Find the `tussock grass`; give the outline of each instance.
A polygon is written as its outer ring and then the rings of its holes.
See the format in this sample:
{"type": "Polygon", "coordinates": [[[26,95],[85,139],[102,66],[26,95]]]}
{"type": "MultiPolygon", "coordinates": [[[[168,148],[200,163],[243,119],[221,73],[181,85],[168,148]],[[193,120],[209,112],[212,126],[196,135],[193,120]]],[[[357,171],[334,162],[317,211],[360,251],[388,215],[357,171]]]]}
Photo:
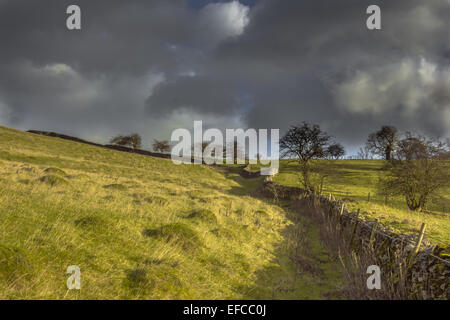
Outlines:
{"type": "Polygon", "coordinates": [[[33,263],[27,255],[22,249],[10,246],[5,246],[0,244],[0,279],[4,281],[17,281],[20,277],[29,278],[33,267],[33,263]]]}
{"type": "Polygon", "coordinates": [[[173,223],[154,229],[146,229],[142,232],[144,236],[163,240],[163,241],[170,242],[180,245],[185,250],[195,250],[201,246],[201,242],[197,233],[187,225],[180,223],[173,223]]]}
{"type": "Polygon", "coordinates": [[[148,203],[151,204],[162,206],[169,204],[169,200],[166,199],[162,197],[158,196],[153,196],[155,197],[145,197],[143,200],[148,203]]]}
{"type": "Polygon", "coordinates": [[[67,180],[56,175],[45,175],[40,178],[39,177],[39,181],[47,184],[51,186],[55,186],[68,184],[67,180]]]}
{"type": "Polygon", "coordinates": [[[106,226],[107,222],[101,217],[90,215],[92,216],[88,216],[77,219],[74,221],[75,225],[84,228],[98,228],[106,226]]]}
{"type": "Polygon", "coordinates": [[[44,172],[48,174],[52,174],[57,175],[64,176],[67,174],[64,171],[58,168],[51,167],[44,170],[44,172]]]}
{"type": "Polygon", "coordinates": [[[211,223],[216,223],[217,221],[216,215],[211,211],[209,210],[203,209],[199,209],[201,210],[196,210],[191,213],[186,217],[189,219],[199,219],[199,220],[211,223]]]}

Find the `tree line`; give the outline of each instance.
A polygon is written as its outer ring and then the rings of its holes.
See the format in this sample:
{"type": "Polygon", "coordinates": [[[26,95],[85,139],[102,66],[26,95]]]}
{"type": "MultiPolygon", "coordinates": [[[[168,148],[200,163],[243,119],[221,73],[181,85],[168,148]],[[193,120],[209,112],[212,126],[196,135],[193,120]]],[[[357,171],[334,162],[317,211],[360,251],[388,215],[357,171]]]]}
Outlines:
{"type": "MultiPolygon", "coordinates": [[[[369,135],[365,144],[358,152],[358,157],[362,159],[369,159],[374,155],[384,159],[383,174],[377,183],[378,192],[386,197],[395,196],[403,196],[409,209],[414,210],[423,210],[431,198],[437,194],[440,190],[449,184],[450,178],[450,162],[444,160],[450,160],[450,139],[443,141],[408,132],[400,133],[395,127],[386,125],[369,135]]],[[[301,183],[305,190],[321,193],[326,179],[333,174],[335,163],[330,160],[341,159],[346,154],[343,145],[337,142],[317,125],[304,122],[302,124],[290,127],[280,141],[281,157],[299,163],[301,183]]],[[[142,138],[137,133],[127,135],[117,135],[109,141],[113,144],[138,149],[142,147],[142,138]]],[[[153,139],[152,150],[161,153],[169,153],[171,148],[169,141],[153,139]]],[[[231,148],[224,148],[224,155],[227,150],[233,150],[235,160],[239,152],[236,140],[231,148]]],[[[201,146],[202,151],[208,146],[209,142],[203,142],[201,146]]],[[[261,156],[257,155],[258,161],[261,156]]]]}
{"type": "MultiPolygon", "coordinates": [[[[136,133],[128,135],[120,135],[113,137],[110,141],[111,144],[120,146],[129,147],[135,149],[140,149],[142,146],[142,139],[140,135],[136,133]]],[[[152,148],[154,152],[163,153],[169,153],[171,150],[171,145],[168,140],[160,140],[154,139],[152,144],[152,148]]],[[[223,147],[223,156],[229,156],[229,153],[233,153],[234,160],[236,160],[239,154],[246,152],[238,146],[237,140],[228,144],[228,147],[226,146],[223,147]]],[[[343,154],[343,146],[337,146],[332,152],[333,156],[340,156],[341,152],[343,154]]],[[[209,142],[201,142],[201,149],[203,153],[209,144],[209,142]]],[[[259,161],[261,155],[257,154],[258,159],[259,161]]],[[[211,155],[214,157],[214,153],[211,155]]]]}
{"type": "MultiPolygon", "coordinates": [[[[394,126],[382,126],[380,130],[370,134],[364,146],[360,148],[359,156],[364,159],[368,159],[372,155],[376,155],[384,159],[383,174],[377,183],[378,191],[386,197],[393,196],[403,196],[409,209],[421,211],[425,208],[430,199],[445,187],[449,185],[450,177],[450,161],[450,139],[443,141],[408,132],[400,134],[394,126]]],[[[329,159],[337,159],[344,155],[345,151],[342,145],[333,141],[331,136],[321,130],[319,125],[312,125],[305,122],[299,125],[290,127],[280,141],[280,148],[284,157],[298,162],[300,168],[301,182],[306,191],[321,192],[326,178],[332,174],[333,164],[324,160],[329,159]]]]}
{"type": "MultiPolygon", "coordinates": [[[[135,133],[128,135],[118,135],[110,139],[111,144],[120,146],[129,147],[135,149],[140,149],[142,146],[142,139],[140,135],[135,133]]],[[[169,141],[165,140],[160,140],[154,139],[152,145],[153,151],[161,153],[166,153],[170,152],[170,145],[169,141]]]]}

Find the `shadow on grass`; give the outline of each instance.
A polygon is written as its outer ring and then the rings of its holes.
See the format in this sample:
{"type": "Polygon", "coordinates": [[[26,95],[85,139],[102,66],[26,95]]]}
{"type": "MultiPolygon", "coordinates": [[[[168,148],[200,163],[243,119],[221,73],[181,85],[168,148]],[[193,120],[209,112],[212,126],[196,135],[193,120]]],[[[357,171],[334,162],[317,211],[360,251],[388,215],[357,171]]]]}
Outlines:
{"type": "Polygon", "coordinates": [[[313,221],[300,213],[288,208],[283,210],[291,223],[281,231],[282,240],[277,245],[272,253],[273,257],[268,266],[256,272],[256,278],[251,286],[236,288],[244,298],[259,299],[290,299],[294,300],[325,299],[344,299],[341,286],[342,276],[339,264],[329,253],[321,241],[318,228],[313,221]]]}
{"type": "Polygon", "coordinates": [[[246,166],[216,166],[217,170],[223,173],[226,179],[228,179],[237,182],[238,186],[232,187],[226,193],[237,196],[251,196],[260,199],[264,199],[260,192],[259,192],[264,179],[264,177],[262,176],[254,178],[244,178],[240,175],[240,171],[246,166]]]}
{"type": "Polygon", "coordinates": [[[255,273],[256,277],[250,286],[238,287],[234,289],[245,299],[342,299],[341,284],[342,276],[338,262],[334,260],[321,242],[318,228],[311,219],[302,214],[291,209],[291,201],[285,201],[275,202],[271,199],[263,197],[260,191],[264,177],[246,179],[240,176],[239,172],[243,168],[235,167],[221,167],[226,177],[235,181],[239,185],[228,190],[230,194],[238,196],[251,196],[270,205],[277,205],[284,213],[290,223],[280,233],[281,239],[272,253],[272,259],[268,265],[255,273]]]}

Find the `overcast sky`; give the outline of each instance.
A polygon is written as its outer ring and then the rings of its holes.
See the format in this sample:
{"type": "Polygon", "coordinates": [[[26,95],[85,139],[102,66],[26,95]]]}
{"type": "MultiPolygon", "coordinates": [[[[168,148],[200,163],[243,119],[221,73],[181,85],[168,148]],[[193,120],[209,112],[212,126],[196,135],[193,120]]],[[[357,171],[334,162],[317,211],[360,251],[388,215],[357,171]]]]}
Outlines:
{"type": "Polygon", "coordinates": [[[435,136],[450,136],[450,0],[249,0],[243,1],[135,0],[0,0],[0,124],[14,128],[50,130],[105,143],[112,135],[135,132],[141,133],[147,149],[153,138],[169,139],[172,130],[182,127],[192,128],[194,120],[203,120],[205,127],[230,128],[279,128],[283,133],[289,126],[305,121],[318,124],[351,150],[365,141],[368,134],[384,124],[396,125],[400,130],[412,130],[435,136]],[[70,31],[66,28],[66,7],[71,4],[80,5],[82,13],[82,30],[70,31]],[[382,30],[369,31],[366,27],[366,9],[371,3],[381,6],[382,30]]]}

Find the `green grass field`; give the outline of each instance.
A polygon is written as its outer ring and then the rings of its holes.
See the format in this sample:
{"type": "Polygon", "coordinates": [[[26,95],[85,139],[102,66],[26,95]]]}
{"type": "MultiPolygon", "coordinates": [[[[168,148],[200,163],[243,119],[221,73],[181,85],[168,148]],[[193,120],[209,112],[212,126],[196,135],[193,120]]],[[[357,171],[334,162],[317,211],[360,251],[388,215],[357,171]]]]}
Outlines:
{"type": "Polygon", "coordinates": [[[222,168],[193,165],[176,166],[169,160],[115,151],[55,138],[46,137],[0,127],[0,299],[296,299],[340,298],[341,274],[337,262],[332,260],[320,241],[317,227],[309,220],[290,211],[289,203],[275,203],[260,197],[256,191],[262,179],[245,180],[239,176],[236,168],[222,168]],[[75,264],[81,268],[81,290],[68,290],[66,268],[75,264]],[[310,270],[304,270],[306,262],[310,270]]]}
{"type": "MultiPolygon", "coordinates": [[[[382,168],[383,160],[338,160],[329,162],[327,166],[332,166],[331,175],[325,180],[323,194],[327,196],[331,193],[338,199],[348,199],[347,208],[353,212],[360,208],[363,215],[376,219],[398,231],[405,232],[418,232],[423,221],[426,225],[426,236],[431,242],[446,245],[450,244],[450,188],[443,189],[429,204],[425,212],[410,211],[407,207],[403,197],[394,197],[389,199],[386,206],[384,196],[377,194],[377,186],[378,179],[383,173],[382,168]]],[[[295,161],[281,160],[279,174],[274,177],[274,181],[286,185],[299,187],[301,180],[298,165],[295,161]]]]}

